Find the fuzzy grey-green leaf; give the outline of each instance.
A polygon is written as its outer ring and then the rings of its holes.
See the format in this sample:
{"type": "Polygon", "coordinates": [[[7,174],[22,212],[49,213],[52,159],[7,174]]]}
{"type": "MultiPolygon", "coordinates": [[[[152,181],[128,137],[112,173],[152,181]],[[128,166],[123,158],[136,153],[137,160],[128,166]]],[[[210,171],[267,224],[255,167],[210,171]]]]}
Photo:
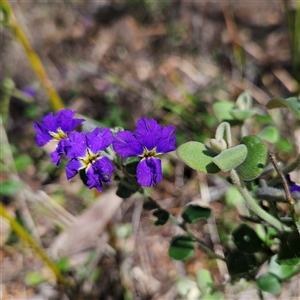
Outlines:
{"type": "Polygon", "coordinates": [[[217,152],[203,144],[199,142],[192,141],[183,144],[177,148],[176,152],[179,158],[189,166],[194,169],[201,172],[213,174],[219,172],[220,170],[212,161],[213,157],[217,156],[218,154],[217,152]]]}
{"type": "Polygon", "coordinates": [[[269,109],[280,108],[285,107],[289,108],[294,115],[299,119],[300,119],[300,99],[297,99],[296,97],[293,97],[285,99],[281,98],[274,98],[269,101],[266,106],[269,109]]]}
{"type": "Polygon", "coordinates": [[[263,142],[256,136],[246,136],[241,139],[240,145],[246,146],[248,151],[246,159],[236,169],[239,175],[245,180],[249,181],[254,179],[258,177],[261,173],[265,165],[267,153],[267,149],[263,142]]]}
{"type": "Polygon", "coordinates": [[[247,147],[244,145],[239,145],[225,150],[211,160],[222,170],[222,171],[227,172],[235,168],[241,164],[245,159],[247,155],[247,147]]]}

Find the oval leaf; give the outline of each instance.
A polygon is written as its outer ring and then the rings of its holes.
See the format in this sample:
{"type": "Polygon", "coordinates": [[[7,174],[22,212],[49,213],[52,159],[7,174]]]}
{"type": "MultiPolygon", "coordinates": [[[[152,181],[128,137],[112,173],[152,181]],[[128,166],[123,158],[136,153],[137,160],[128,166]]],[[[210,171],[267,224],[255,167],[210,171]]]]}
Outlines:
{"type": "Polygon", "coordinates": [[[297,99],[296,97],[293,97],[285,99],[279,98],[274,98],[269,101],[266,106],[269,109],[280,108],[285,107],[289,108],[294,115],[299,119],[300,119],[300,99],[297,99]]]}
{"type": "Polygon", "coordinates": [[[169,256],[174,259],[177,260],[184,260],[188,258],[193,255],[194,249],[194,243],[190,237],[181,235],[176,237],[171,241],[171,242],[169,250],[169,256]]]}
{"type": "Polygon", "coordinates": [[[241,224],[239,227],[234,230],[232,234],[234,238],[234,242],[238,249],[244,252],[249,253],[254,253],[259,251],[263,249],[263,244],[262,240],[258,237],[257,233],[251,228],[245,224],[241,224]]]}
{"type": "Polygon", "coordinates": [[[278,278],[281,280],[286,280],[290,278],[296,274],[297,272],[298,274],[298,269],[296,266],[292,266],[280,265],[276,262],[277,258],[277,254],[276,254],[270,259],[269,268],[269,272],[273,274],[278,278]]]}
{"type": "Polygon", "coordinates": [[[230,114],[237,120],[243,121],[252,116],[256,114],[256,111],[254,109],[250,110],[244,110],[236,109],[232,109],[231,111],[230,109],[230,114]]]}
{"type": "Polygon", "coordinates": [[[153,200],[152,199],[147,199],[147,200],[145,203],[144,201],[143,208],[144,209],[149,211],[152,210],[159,208],[158,204],[153,200]]]}
{"type": "Polygon", "coordinates": [[[209,208],[203,207],[196,205],[188,205],[184,210],[182,214],[182,218],[183,218],[185,222],[190,223],[194,223],[200,219],[208,219],[211,215],[211,211],[209,208]]]}
{"type": "Polygon", "coordinates": [[[201,269],[197,271],[196,275],[197,283],[199,287],[199,288],[203,294],[209,293],[212,289],[214,285],[214,281],[212,276],[210,272],[208,270],[204,269],[201,269]]]}
{"type": "Polygon", "coordinates": [[[176,152],[179,158],[189,166],[194,169],[201,172],[208,173],[216,173],[221,170],[212,162],[212,158],[218,155],[218,153],[212,149],[203,144],[199,142],[192,141],[183,144],[177,148],[176,152]]]}
{"type": "Polygon", "coordinates": [[[215,115],[219,121],[225,121],[234,120],[233,116],[230,114],[230,110],[231,110],[237,106],[232,102],[226,101],[222,102],[217,102],[213,104],[213,110],[215,115]]]}
{"type": "Polygon", "coordinates": [[[294,231],[290,232],[285,232],[281,235],[280,240],[280,246],[278,254],[278,264],[283,265],[292,266],[296,265],[300,263],[300,236],[298,232],[297,231],[294,231]]]}
{"type": "Polygon", "coordinates": [[[227,172],[237,167],[238,166],[246,159],[247,155],[247,147],[244,145],[239,145],[225,150],[211,160],[222,170],[222,171],[227,172]]]}
{"type": "Polygon", "coordinates": [[[281,292],[282,288],[281,284],[276,276],[272,274],[268,273],[260,276],[257,280],[257,286],[258,286],[260,290],[268,292],[274,295],[278,295],[281,292]]]}
{"type": "Polygon", "coordinates": [[[275,143],[279,140],[280,136],[279,131],[276,127],[271,126],[267,126],[269,127],[264,128],[257,136],[262,139],[270,143],[275,143]]]}
{"type": "Polygon", "coordinates": [[[157,226],[161,226],[166,224],[169,218],[169,212],[163,209],[159,209],[153,212],[153,214],[154,216],[158,218],[158,219],[154,224],[157,226]]]}
{"type": "Polygon", "coordinates": [[[267,154],[267,149],[263,142],[256,136],[244,136],[239,144],[246,146],[248,151],[246,159],[236,169],[237,173],[245,180],[249,181],[254,179],[258,177],[261,173],[265,165],[267,154]]]}
{"type": "Polygon", "coordinates": [[[247,273],[253,270],[256,266],[256,259],[254,255],[250,254],[244,253],[238,250],[229,253],[226,258],[226,261],[228,269],[230,275],[233,276],[240,274],[247,273]]]}
{"type": "Polygon", "coordinates": [[[251,109],[253,102],[252,97],[249,93],[245,92],[244,92],[239,95],[237,101],[236,99],[236,104],[239,108],[239,109],[243,110],[247,110],[251,109]]]}
{"type": "Polygon", "coordinates": [[[125,177],[123,178],[122,178],[118,185],[118,188],[116,194],[118,196],[121,198],[127,198],[134,194],[137,190],[136,187],[132,186],[132,184],[130,181],[130,180],[125,177]]]}

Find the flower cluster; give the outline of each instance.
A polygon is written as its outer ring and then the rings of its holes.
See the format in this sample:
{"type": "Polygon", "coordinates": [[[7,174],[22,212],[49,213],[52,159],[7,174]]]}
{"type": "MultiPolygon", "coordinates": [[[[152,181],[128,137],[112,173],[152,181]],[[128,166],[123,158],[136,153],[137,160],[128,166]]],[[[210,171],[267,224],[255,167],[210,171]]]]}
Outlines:
{"type": "Polygon", "coordinates": [[[113,142],[113,147],[116,153],[120,154],[124,158],[131,156],[137,156],[142,158],[137,167],[137,180],[140,185],[150,187],[162,180],[162,173],[161,160],[156,156],[175,150],[176,137],[174,133],[175,129],[174,126],[169,126],[163,127],[157,123],[154,119],[141,118],[137,123],[137,127],[134,133],[127,131],[118,132],[113,142]]]}
{"type": "Polygon", "coordinates": [[[162,172],[161,161],[158,157],[158,155],[175,150],[176,139],[174,126],[167,126],[163,127],[153,119],[142,118],[137,123],[137,127],[134,133],[126,130],[119,132],[114,137],[109,128],[96,128],[91,132],[86,133],[74,132],[78,125],[86,120],[80,119],[73,118],[76,112],[66,109],[58,112],[55,116],[51,113],[46,116],[42,119],[42,123],[35,122],[34,127],[37,133],[36,140],[38,146],[43,146],[51,140],[57,140],[58,144],[56,148],[51,154],[52,162],[59,166],[63,155],[70,159],[66,166],[66,175],[68,180],[74,177],[78,172],[85,171],[87,179],[86,183],[89,188],[95,188],[101,192],[103,188],[103,183],[109,183],[115,167],[107,156],[106,149],[112,145],[115,152],[123,158],[133,156],[140,157],[136,172],[137,182],[142,186],[146,186],[150,187],[162,180],[162,172]]]}
{"type": "Polygon", "coordinates": [[[76,127],[84,121],[84,119],[75,119],[73,118],[76,112],[68,109],[64,110],[60,110],[54,117],[52,113],[50,113],[42,119],[42,123],[34,122],[34,128],[37,133],[36,138],[36,142],[38,146],[42,146],[46,145],[49,141],[53,140],[57,140],[58,144],[55,150],[51,153],[52,161],[59,167],[61,160],[61,156],[66,153],[66,147],[68,143],[68,135],[77,128],[76,127]]]}

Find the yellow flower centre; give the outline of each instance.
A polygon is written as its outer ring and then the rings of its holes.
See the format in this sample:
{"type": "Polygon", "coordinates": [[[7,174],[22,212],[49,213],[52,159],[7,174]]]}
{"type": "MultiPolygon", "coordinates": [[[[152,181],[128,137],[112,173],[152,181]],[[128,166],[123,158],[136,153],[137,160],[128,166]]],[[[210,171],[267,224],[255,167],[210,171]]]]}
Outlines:
{"type": "Polygon", "coordinates": [[[67,138],[67,134],[62,131],[61,128],[58,128],[57,132],[49,132],[49,133],[54,139],[59,140],[66,138],[67,138]]]}
{"type": "Polygon", "coordinates": [[[86,156],[83,158],[78,158],[80,161],[84,163],[86,169],[87,168],[89,167],[99,158],[100,154],[95,154],[91,153],[89,149],[87,147],[86,152],[86,156]]]}
{"type": "Polygon", "coordinates": [[[148,149],[144,147],[144,151],[142,155],[141,156],[142,158],[155,157],[159,155],[159,153],[156,153],[156,147],[149,151],[148,149]]]}

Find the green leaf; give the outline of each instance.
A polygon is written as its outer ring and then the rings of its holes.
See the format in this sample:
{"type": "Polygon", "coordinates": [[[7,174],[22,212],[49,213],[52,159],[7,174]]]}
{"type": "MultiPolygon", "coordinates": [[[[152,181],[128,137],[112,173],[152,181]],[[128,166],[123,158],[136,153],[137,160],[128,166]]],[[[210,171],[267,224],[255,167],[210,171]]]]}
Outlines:
{"type": "Polygon", "coordinates": [[[230,124],[227,122],[222,122],[217,128],[216,130],[215,139],[220,142],[223,140],[226,142],[227,146],[225,149],[228,148],[232,147],[232,140],[230,124]]]}
{"type": "Polygon", "coordinates": [[[237,109],[233,109],[229,111],[230,113],[236,120],[243,121],[256,114],[256,110],[252,109],[253,110],[243,110],[237,109]]]}
{"type": "Polygon", "coordinates": [[[197,285],[198,283],[199,288],[203,294],[207,294],[210,293],[214,285],[214,281],[212,276],[210,272],[208,270],[204,269],[201,269],[196,272],[197,285]]]}
{"type": "Polygon", "coordinates": [[[280,108],[285,107],[289,108],[296,118],[300,119],[300,99],[295,98],[297,97],[292,97],[290,98],[285,99],[281,98],[274,98],[269,101],[266,106],[269,109],[280,108]]]}
{"type": "Polygon", "coordinates": [[[219,172],[221,170],[212,162],[212,158],[218,155],[218,153],[212,149],[203,144],[199,142],[192,141],[183,144],[177,148],[176,152],[179,158],[189,166],[194,169],[201,172],[207,173],[211,173],[211,174],[219,172]]]}
{"type": "Polygon", "coordinates": [[[28,286],[36,286],[45,281],[47,280],[39,273],[37,272],[30,272],[26,274],[26,278],[25,279],[28,286]]]}
{"type": "Polygon", "coordinates": [[[277,149],[280,149],[280,151],[288,153],[292,152],[293,148],[293,145],[285,138],[281,138],[275,145],[277,149]]]}
{"type": "Polygon", "coordinates": [[[275,143],[279,140],[280,136],[279,130],[275,127],[273,126],[269,126],[265,128],[257,135],[257,136],[263,140],[264,140],[270,143],[275,143]]]}
{"type": "Polygon", "coordinates": [[[300,236],[298,232],[297,231],[294,231],[290,232],[284,232],[280,237],[280,246],[278,254],[278,261],[277,261],[279,265],[293,266],[299,264],[300,262],[300,236]]]}
{"type": "Polygon", "coordinates": [[[225,121],[234,120],[233,116],[230,114],[230,110],[231,110],[234,108],[236,108],[236,106],[233,102],[225,101],[223,102],[217,102],[213,104],[213,110],[216,117],[220,122],[225,121]]]}
{"type": "Polygon", "coordinates": [[[258,286],[260,290],[271,293],[271,294],[276,295],[280,294],[282,288],[281,284],[276,276],[272,274],[268,273],[260,276],[257,280],[257,286],[258,286]]]}
{"type": "Polygon", "coordinates": [[[244,253],[238,250],[229,253],[226,258],[226,261],[229,273],[232,276],[238,275],[242,274],[247,273],[255,269],[256,265],[256,259],[254,255],[250,254],[244,253]]]}
{"type": "Polygon", "coordinates": [[[139,162],[140,161],[135,161],[133,162],[129,162],[131,163],[126,164],[125,168],[128,173],[129,174],[133,176],[137,175],[136,174],[136,169],[139,162]]]}
{"type": "Polygon", "coordinates": [[[253,102],[252,97],[249,93],[245,92],[244,92],[239,95],[237,101],[236,99],[236,104],[240,110],[247,110],[251,109],[253,102]]]}
{"type": "Polygon", "coordinates": [[[20,190],[23,186],[23,185],[21,182],[17,181],[5,181],[1,183],[0,184],[0,195],[3,196],[12,196],[20,190]]]}
{"type": "Polygon", "coordinates": [[[166,224],[169,218],[169,212],[163,209],[159,209],[155,211],[154,210],[153,215],[159,219],[154,223],[156,227],[157,226],[161,226],[166,224]]]}
{"type": "Polygon", "coordinates": [[[232,234],[234,241],[235,244],[239,250],[248,253],[254,253],[259,251],[263,249],[263,244],[262,240],[258,237],[257,233],[251,228],[245,224],[242,224],[234,230],[232,234]]]}
{"type": "Polygon", "coordinates": [[[31,163],[32,165],[32,160],[30,156],[26,155],[20,155],[16,157],[14,161],[15,165],[17,171],[20,172],[24,171],[31,163]]]}
{"type": "Polygon", "coordinates": [[[182,214],[182,218],[183,218],[185,222],[190,223],[192,224],[196,222],[200,219],[208,219],[211,215],[211,209],[197,205],[188,205],[184,210],[182,214]]]}
{"type": "Polygon", "coordinates": [[[70,259],[67,257],[63,257],[59,259],[56,263],[57,266],[61,272],[67,272],[69,271],[71,267],[70,263],[70,259]]]}
{"type": "Polygon", "coordinates": [[[244,145],[237,145],[237,146],[227,149],[223,151],[218,155],[213,158],[212,159],[212,160],[222,171],[227,172],[237,167],[238,166],[246,159],[247,155],[247,147],[244,145]]]}
{"type": "MultiPolygon", "coordinates": [[[[190,299],[190,293],[194,294],[194,291],[199,293],[198,294],[200,295],[200,292],[197,287],[195,282],[185,277],[176,282],[177,289],[178,291],[181,296],[184,296],[184,299],[190,299]]],[[[197,295],[196,296],[197,298],[195,299],[198,299],[197,295]]]]}
{"type": "Polygon", "coordinates": [[[84,185],[88,186],[87,182],[88,180],[88,178],[86,174],[86,169],[81,169],[80,171],[79,169],[79,174],[80,178],[84,185]]]}
{"type": "Polygon", "coordinates": [[[176,260],[184,260],[192,256],[194,252],[194,243],[192,239],[190,237],[182,235],[181,235],[174,237],[170,244],[169,253],[168,253],[170,257],[176,260]]]}
{"type": "Polygon", "coordinates": [[[278,279],[282,280],[286,280],[290,278],[296,274],[297,272],[298,274],[298,269],[296,266],[292,266],[280,265],[277,263],[278,255],[276,254],[271,257],[269,265],[269,272],[275,275],[278,279]]]}
{"type": "Polygon", "coordinates": [[[265,165],[267,154],[267,149],[263,142],[256,136],[244,136],[239,144],[246,146],[248,151],[246,159],[236,169],[237,173],[245,180],[249,181],[254,179],[258,177],[261,173],[265,165]]]}
{"type": "Polygon", "coordinates": [[[137,193],[137,188],[134,187],[128,178],[124,177],[125,178],[122,178],[118,185],[118,188],[116,194],[118,196],[121,198],[127,198],[134,194],[136,191],[137,193]]]}
{"type": "Polygon", "coordinates": [[[158,204],[153,200],[152,199],[148,199],[148,200],[144,202],[143,207],[143,209],[150,211],[151,210],[155,210],[153,209],[159,208],[158,204]]]}

